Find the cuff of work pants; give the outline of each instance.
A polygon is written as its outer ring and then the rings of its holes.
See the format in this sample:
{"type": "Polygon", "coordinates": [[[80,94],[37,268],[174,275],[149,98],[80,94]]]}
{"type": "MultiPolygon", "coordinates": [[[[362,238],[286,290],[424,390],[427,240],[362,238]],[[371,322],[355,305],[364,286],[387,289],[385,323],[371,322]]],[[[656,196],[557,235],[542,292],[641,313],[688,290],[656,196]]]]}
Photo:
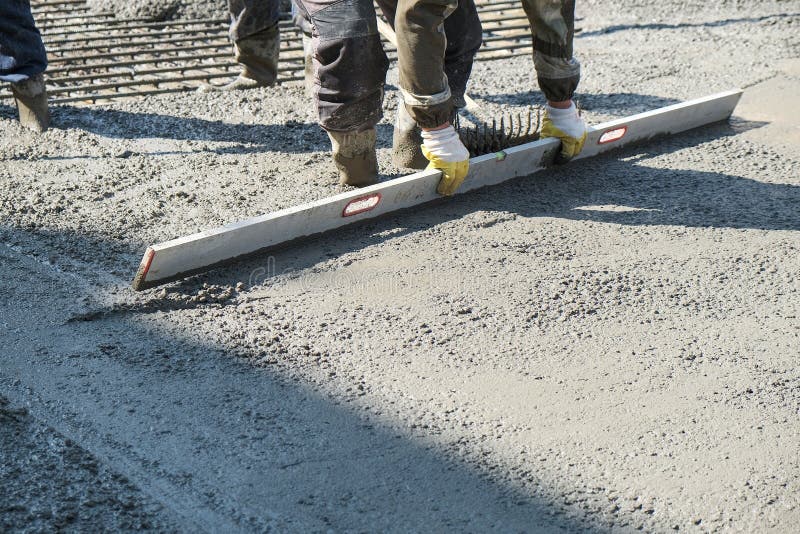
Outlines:
{"type": "Polygon", "coordinates": [[[428,106],[410,105],[406,104],[406,108],[411,116],[421,128],[434,128],[442,125],[450,121],[452,117],[453,107],[453,101],[451,97],[443,102],[428,106]]]}
{"type": "Polygon", "coordinates": [[[557,102],[571,99],[579,83],[581,71],[580,64],[574,57],[567,58],[555,56],[551,56],[536,49],[534,53],[534,61],[540,88],[548,100],[557,102]]]}
{"type": "Polygon", "coordinates": [[[559,102],[572,99],[579,82],[580,75],[563,78],[554,79],[539,77],[538,80],[539,86],[548,101],[559,102]]]}

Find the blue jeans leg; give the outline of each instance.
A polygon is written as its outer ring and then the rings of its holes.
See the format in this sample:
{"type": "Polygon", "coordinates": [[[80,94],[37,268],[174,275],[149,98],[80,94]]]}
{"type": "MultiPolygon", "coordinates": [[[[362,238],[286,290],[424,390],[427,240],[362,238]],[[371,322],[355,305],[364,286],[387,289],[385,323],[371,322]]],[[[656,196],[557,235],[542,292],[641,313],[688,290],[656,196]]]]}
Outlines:
{"type": "Polygon", "coordinates": [[[0,0],[0,81],[15,82],[24,80],[43,72],[47,66],[46,52],[39,32],[35,25],[30,6],[29,0],[0,0]]]}

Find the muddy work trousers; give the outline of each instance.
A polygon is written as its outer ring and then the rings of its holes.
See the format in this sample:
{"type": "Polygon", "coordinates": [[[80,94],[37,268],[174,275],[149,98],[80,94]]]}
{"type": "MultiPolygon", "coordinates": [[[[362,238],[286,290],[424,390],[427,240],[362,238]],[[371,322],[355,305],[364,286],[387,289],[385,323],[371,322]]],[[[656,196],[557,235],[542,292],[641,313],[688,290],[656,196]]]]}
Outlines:
{"type": "MultiPolygon", "coordinates": [[[[400,86],[408,111],[420,126],[427,127],[442,123],[444,119],[450,115],[452,106],[449,88],[444,77],[439,52],[445,48],[445,36],[435,30],[446,15],[457,7],[457,0],[401,0],[397,18],[398,54],[400,69],[400,86]]],[[[573,56],[574,20],[575,0],[521,0],[529,21],[533,39],[534,61],[540,88],[549,101],[564,101],[572,98],[580,78],[580,66],[573,56]]]]}
{"type": "MultiPolygon", "coordinates": [[[[295,0],[304,17],[311,22],[315,81],[314,94],[321,125],[328,131],[361,131],[373,128],[382,117],[383,88],[389,63],[381,43],[372,0],[295,0]]],[[[410,75],[416,80],[433,76],[447,88],[447,111],[439,115],[428,115],[426,104],[412,107],[416,112],[413,116],[423,127],[435,127],[450,120],[454,103],[463,105],[463,97],[475,54],[482,42],[482,30],[473,0],[463,0],[448,13],[441,9],[438,15],[431,17],[437,48],[430,50],[421,49],[422,55],[438,54],[438,59],[431,65],[412,58],[410,69],[400,58],[401,82],[410,75]]],[[[400,21],[410,4],[418,5],[421,10],[426,10],[427,6],[415,0],[378,0],[379,7],[390,24],[396,28],[399,46],[403,39],[400,21]]],[[[425,46],[428,41],[424,39],[419,43],[425,46]]]]}
{"type": "Polygon", "coordinates": [[[35,25],[30,6],[29,0],[0,0],[0,81],[11,82],[19,82],[41,73],[47,68],[46,52],[40,34],[35,25]]]}
{"type": "Polygon", "coordinates": [[[277,68],[280,40],[278,24],[280,12],[280,0],[227,0],[231,19],[229,34],[234,46],[235,58],[242,67],[242,76],[267,84],[274,83],[277,77],[277,68]]]}
{"type": "Polygon", "coordinates": [[[521,0],[530,24],[533,43],[533,58],[540,88],[549,101],[563,101],[571,99],[580,79],[580,65],[573,55],[574,21],[575,0],[554,1],[550,0],[521,0]]]}

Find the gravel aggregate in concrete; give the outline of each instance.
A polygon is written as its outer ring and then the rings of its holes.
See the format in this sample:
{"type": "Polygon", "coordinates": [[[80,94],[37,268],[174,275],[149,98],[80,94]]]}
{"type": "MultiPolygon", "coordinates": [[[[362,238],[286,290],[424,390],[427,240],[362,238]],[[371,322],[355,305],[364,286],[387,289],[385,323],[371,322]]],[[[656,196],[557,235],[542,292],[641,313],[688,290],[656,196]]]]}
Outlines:
{"type": "Polygon", "coordinates": [[[95,12],[112,12],[123,18],[142,18],[153,21],[203,19],[216,18],[224,18],[228,16],[227,0],[86,0],[86,4],[95,12]]]}
{"type": "Polygon", "coordinates": [[[113,471],[74,442],[32,418],[26,409],[13,406],[0,395],[0,454],[3,459],[0,469],[0,484],[3,488],[3,498],[0,507],[0,527],[4,532],[105,531],[157,530],[164,532],[176,532],[178,526],[160,504],[145,496],[121,474],[113,471]]]}
{"type": "MultiPolygon", "coordinates": [[[[592,124],[740,85],[747,91],[734,120],[574,164],[314,239],[308,244],[139,294],[127,287],[146,245],[337,192],[326,140],[300,84],[234,94],[183,94],[91,107],[56,106],[51,130],[38,137],[13,122],[13,110],[0,104],[0,280],[0,324],[4,349],[0,392],[37,421],[77,444],[110,472],[122,474],[146,498],[164,507],[147,521],[176,521],[182,530],[418,530],[597,532],[789,532],[800,519],[798,452],[800,395],[798,307],[800,303],[800,161],[796,133],[800,79],[800,1],[578,3],[580,33],[575,45],[585,73],[578,98],[592,124]]],[[[469,89],[484,118],[541,103],[529,57],[477,64],[469,89]]],[[[408,173],[389,162],[396,79],[394,72],[387,87],[386,118],[379,126],[379,163],[386,178],[408,173]]]]}

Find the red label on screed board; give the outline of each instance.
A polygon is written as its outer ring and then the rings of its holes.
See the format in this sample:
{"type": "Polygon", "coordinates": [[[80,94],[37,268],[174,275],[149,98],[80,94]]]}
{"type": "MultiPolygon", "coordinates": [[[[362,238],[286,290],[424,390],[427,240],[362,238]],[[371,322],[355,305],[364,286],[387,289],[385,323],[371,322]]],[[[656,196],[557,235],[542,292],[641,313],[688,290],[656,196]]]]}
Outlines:
{"type": "Polygon", "coordinates": [[[140,269],[142,274],[141,277],[143,280],[146,276],[152,263],[155,253],[154,249],[148,249],[146,252],[144,257],[142,261],[140,269]]]}
{"type": "Polygon", "coordinates": [[[347,217],[366,212],[375,208],[380,202],[382,197],[380,193],[375,193],[373,194],[357,198],[349,202],[342,211],[342,217],[347,217]]]}
{"type": "Polygon", "coordinates": [[[623,126],[605,131],[600,137],[597,144],[604,144],[620,140],[624,137],[627,131],[627,126],[623,126]]]}

